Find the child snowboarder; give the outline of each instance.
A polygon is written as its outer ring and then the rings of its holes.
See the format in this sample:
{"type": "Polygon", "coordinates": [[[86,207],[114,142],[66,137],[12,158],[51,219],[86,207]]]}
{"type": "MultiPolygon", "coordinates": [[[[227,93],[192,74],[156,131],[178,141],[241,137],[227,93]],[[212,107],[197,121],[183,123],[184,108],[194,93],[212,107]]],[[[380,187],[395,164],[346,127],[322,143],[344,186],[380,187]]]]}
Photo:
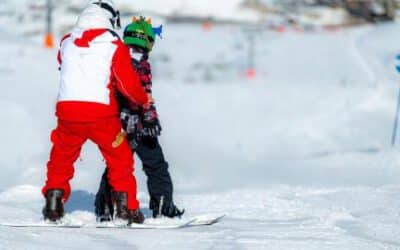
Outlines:
{"type": "MultiPolygon", "coordinates": [[[[117,92],[117,97],[120,107],[120,116],[123,128],[126,134],[132,150],[137,153],[143,164],[143,169],[147,177],[147,186],[150,197],[150,202],[149,207],[152,211],[154,218],[161,216],[174,217],[179,217],[185,212],[176,207],[173,201],[173,184],[168,169],[168,164],[164,157],[162,149],[157,138],[161,132],[161,128],[156,109],[153,102],[149,108],[144,108],[138,105],[132,104],[122,95],[117,92]]],[[[142,85],[148,94],[151,96],[152,90],[152,78],[151,67],[148,59],[156,38],[156,31],[161,38],[161,28],[155,29],[152,27],[151,20],[147,20],[143,17],[138,18],[134,17],[132,22],[125,29],[123,37],[124,42],[130,49],[132,65],[139,75],[142,85]]],[[[102,177],[102,178],[95,202],[95,211],[98,221],[110,221],[113,217],[113,202],[111,198],[111,188],[107,178],[107,168],[102,177]]]]}

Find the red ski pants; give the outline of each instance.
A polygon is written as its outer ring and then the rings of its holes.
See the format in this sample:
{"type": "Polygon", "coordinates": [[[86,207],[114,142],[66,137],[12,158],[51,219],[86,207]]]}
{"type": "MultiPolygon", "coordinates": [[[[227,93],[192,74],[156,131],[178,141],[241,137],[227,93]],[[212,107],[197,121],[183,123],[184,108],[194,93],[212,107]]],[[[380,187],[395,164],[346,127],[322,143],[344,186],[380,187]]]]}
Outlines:
{"type": "Polygon", "coordinates": [[[50,155],[50,159],[47,165],[47,180],[41,192],[45,195],[48,189],[62,189],[64,192],[64,201],[68,200],[71,190],[69,182],[73,177],[74,173],[74,163],[79,157],[82,145],[89,139],[97,144],[106,162],[108,169],[108,177],[111,187],[117,192],[126,192],[128,197],[128,209],[139,209],[139,203],[136,197],[137,193],[136,179],[133,175],[133,167],[134,161],[132,156],[132,152],[124,135],[121,135],[121,127],[120,120],[117,118],[109,118],[93,122],[85,122],[81,123],[58,120],[58,124],[56,129],[51,132],[51,139],[53,146],[50,155]]]}

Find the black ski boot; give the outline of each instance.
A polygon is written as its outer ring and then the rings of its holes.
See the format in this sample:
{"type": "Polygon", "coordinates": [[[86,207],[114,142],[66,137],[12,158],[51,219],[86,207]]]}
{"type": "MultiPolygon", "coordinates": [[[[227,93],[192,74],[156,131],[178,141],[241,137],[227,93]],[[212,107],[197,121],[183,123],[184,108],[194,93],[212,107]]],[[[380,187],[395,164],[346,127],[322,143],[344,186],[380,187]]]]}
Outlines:
{"type": "Polygon", "coordinates": [[[180,218],[184,214],[185,210],[179,210],[173,202],[174,201],[166,201],[164,200],[164,196],[160,196],[162,197],[158,201],[155,197],[151,197],[149,207],[152,210],[153,214],[153,218],[158,218],[162,216],[165,216],[171,218],[180,218]]]}
{"type": "Polygon", "coordinates": [[[143,214],[140,209],[135,209],[137,210],[128,210],[129,216],[128,224],[130,225],[130,224],[134,223],[139,224],[143,224],[145,220],[145,218],[143,214]]]}
{"type": "Polygon", "coordinates": [[[113,192],[113,199],[116,205],[116,215],[115,217],[122,220],[127,221],[129,225],[133,223],[139,224],[143,224],[145,218],[143,214],[140,209],[130,210],[128,209],[127,202],[127,193],[123,192],[113,192]]]}
{"type": "Polygon", "coordinates": [[[96,220],[99,222],[108,222],[112,220],[114,215],[114,206],[112,200],[112,189],[109,183],[108,184],[108,179],[107,177],[108,173],[107,169],[106,169],[102,177],[99,189],[96,195],[95,200],[95,208],[96,220]]]}
{"type": "Polygon", "coordinates": [[[103,192],[98,192],[96,196],[95,204],[95,208],[96,220],[99,222],[107,222],[112,221],[114,214],[114,208],[111,195],[111,191],[103,190],[103,192]]]}
{"type": "Polygon", "coordinates": [[[108,202],[103,203],[99,204],[95,204],[95,208],[96,220],[99,222],[108,222],[112,221],[114,212],[114,208],[112,203],[110,200],[110,203],[108,202]]]}
{"type": "Polygon", "coordinates": [[[49,190],[47,191],[45,196],[46,202],[46,204],[42,211],[45,220],[49,220],[53,222],[55,222],[61,219],[64,215],[64,209],[62,201],[63,194],[63,190],[56,189],[54,190],[49,190]]]}

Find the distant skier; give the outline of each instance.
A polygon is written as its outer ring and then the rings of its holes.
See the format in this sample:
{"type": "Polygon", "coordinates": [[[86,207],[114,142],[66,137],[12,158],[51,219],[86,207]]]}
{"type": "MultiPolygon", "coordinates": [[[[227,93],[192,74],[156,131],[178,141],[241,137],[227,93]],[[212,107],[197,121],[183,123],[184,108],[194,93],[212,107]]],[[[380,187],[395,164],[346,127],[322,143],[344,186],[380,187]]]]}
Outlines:
{"type": "MultiPolygon", "coordinates": [[[[143,168],[147,177],[147,185],[150,196],[150,208],[153,212],[153,218],[162,215],[169,217],[180,217],[184,212],[176,207],[173,201],[173,184],[168,169],[168,164],[165,159],[160,145],[157,138],[160,134],[161,128],[156,110],[154,104],[147,108],[143,108],[138,105],[133,105],[127,101],[126,97],[117,93],[121,112],[120,117],[132,149],[136,152],[143,163],[143,168]]],[[[150,96],[152,92],[152,78],[151,67],[148,58],[154,44],[156,35],[150,21],[142,17],[134,18],[132,23],[126,27],[123,38],[125,44],[129,46],[132,59],[132,65],[139,74],[143,86],[150,96]]],[[[102,178],[99,190],[96,196],[95,206],[95,210],[98,221],[108,221],[112,219],[113,207],[110,192],[111,188],[107,179],[107,169],[102,178]]],[[[161,33],[161,26],[157,31],[161,33]]]]}
{"type": "Polygon", "coordinates": [[[119,12],[115,10],[112,0],[91,1],[80,16],[75,27],[72,32],[63,38],[58,57],[60,65],[61,80],[56,109],[58,120],[57,128],[50,134],[53,145],[47,167],[47,181],[42,191],[46,199],[46,204],[43,210],[44,218],[55,222],[64,216],[63,203],[67,201],[71,191],[69,182],[72,178],[74,173],[73,165],[79,156],[83,144],[89,139],[97,144],[107,164],[108,172],[107,178],[112,188],[112,195],[116,205],[116,217],[131,223],[143,223],[144,217],[139,207],[139,202],[136,197],[137,193],[136,181],[133,175],[133,160],[132,153],[121,127],[118,106],[115,96],[115,88],[132,106],[134,102],[138,107],[147,106],[146,111],[150,106],[149,97],[141,85],[139,77],[131,66],[131,60],[128,49],[113,30],[120,25],[119,12]]]}

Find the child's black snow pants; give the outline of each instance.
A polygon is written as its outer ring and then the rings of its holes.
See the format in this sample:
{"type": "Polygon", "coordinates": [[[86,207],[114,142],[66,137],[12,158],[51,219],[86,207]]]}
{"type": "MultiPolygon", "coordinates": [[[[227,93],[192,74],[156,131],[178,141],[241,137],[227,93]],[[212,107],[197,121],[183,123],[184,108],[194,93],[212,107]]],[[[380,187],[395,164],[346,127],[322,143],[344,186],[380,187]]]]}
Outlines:
{"type": "MultiPolygon", "coordinates": [[[[157,138],[149,137],[142,137],[135,150],[143,165],[143,169],[147,178],[147,186],[150,197],[153,201],[160,202],[161,196],[165,205],[173,202],[173,184],[168,169],[168,164],[165,160],[163,152],[157,138]]],[[[102,177],[101,183],[97,194],[95,204],[96,208],[100,206],[104,206],[103,202],[109,200],[111,189],[107,177],[107,169],[102,177]]]]}

